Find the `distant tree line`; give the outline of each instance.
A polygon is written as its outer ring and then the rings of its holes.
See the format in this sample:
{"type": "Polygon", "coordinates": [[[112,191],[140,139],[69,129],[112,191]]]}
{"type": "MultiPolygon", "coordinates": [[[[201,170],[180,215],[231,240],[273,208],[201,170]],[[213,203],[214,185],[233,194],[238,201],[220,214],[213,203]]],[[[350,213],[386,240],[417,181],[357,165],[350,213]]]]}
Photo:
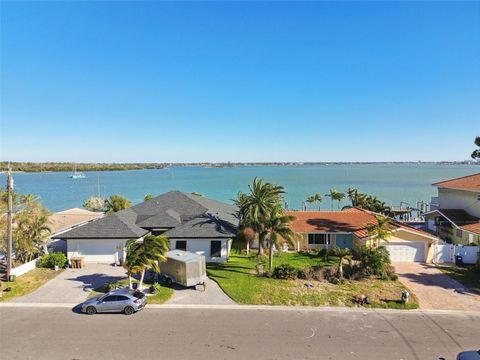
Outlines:
{"type": "MultiPolygon", "coordinates": [[[[9,164],[12,171],[31,172],[43,172],[47,171],[58,172],[65,172],[72,171],[76,167],[77,171],[99,171],[132,170],[155,169],[162,169],[168,167],[170,164],[162,163],[84,163],[62,162],[45,162],[41,163],[31,162],[10,162],[9,164]]],[[[0,169],[3,170],[7,168],[8,162],[4,161],[0,163],[0,169]]]]}

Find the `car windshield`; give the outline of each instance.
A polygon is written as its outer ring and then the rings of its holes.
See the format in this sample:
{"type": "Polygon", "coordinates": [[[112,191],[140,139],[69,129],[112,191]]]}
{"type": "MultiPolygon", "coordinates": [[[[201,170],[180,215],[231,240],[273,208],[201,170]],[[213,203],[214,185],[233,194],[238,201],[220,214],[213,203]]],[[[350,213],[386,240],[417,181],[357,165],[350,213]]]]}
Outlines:
{"type": "Polygon", "coordinates": [[[135,291],[133,294],[133,296],[139,299],[143,299],[141,298],[145,297],[145,294],[139,291],[135,291]]]}

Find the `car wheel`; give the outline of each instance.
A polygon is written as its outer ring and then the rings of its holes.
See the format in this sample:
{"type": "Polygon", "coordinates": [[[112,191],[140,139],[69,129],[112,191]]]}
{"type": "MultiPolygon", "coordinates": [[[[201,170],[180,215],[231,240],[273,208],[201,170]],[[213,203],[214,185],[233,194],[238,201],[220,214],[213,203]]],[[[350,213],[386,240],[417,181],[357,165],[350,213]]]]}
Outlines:
{"type": "Polygon", "coordinates": [[[92,306],[88,306],[86,309],[86,313],[89,315],[93,315],[97,313],[97,309],[96,308],[92,306]]]}
{"type": "Polygon", "coordinates": [[[166,283],[167,281],[167,277],[166,276],[162,276],[160,279],[162,283],[166,283]]]}
{"type": "Polygon", "coordinates": [[[172,285],[173,284],[173,280],[171,278],[167,278],[166,282],[168,285],[172,285]]]}
{"type": "Polygon", "coordinates": [[[124,308],[124,314],[129,315],[133,314],[135,311],[133,307],[132,306],[128,306],[124,308]]]}

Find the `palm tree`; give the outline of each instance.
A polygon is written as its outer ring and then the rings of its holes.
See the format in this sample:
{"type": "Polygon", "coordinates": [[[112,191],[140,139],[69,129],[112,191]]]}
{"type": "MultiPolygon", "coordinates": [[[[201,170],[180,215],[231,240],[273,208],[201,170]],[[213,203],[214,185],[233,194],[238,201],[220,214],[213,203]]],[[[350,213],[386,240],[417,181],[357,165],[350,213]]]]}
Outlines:
{"type": "MultiPolygon", "coordinates": [[[[310,204],[310,208],[313,203],[317,203],[318,202],[320,204],[322,202],[322,198],[321,194],[317,193],[315,194],[310,196],[305,200],[310,204]]],[[[319,210],[320,210],[320,206],[319,205],[319,210]]]]}
{"type": "Polygon", "coordinates": [[[296,235],[291,226],[291,222],[296,219],[294,216],[286,214],[284,210],[280,204],[276,204],[271,210],[266,219],[263,233],[263,237],[269,241],[269,269],[272,270],[273,264],[273,251],[274,247],[279,248],[279,242],[280,238],[284,240],[290,245],[294,245],[294,240],[296,235]]]}
{"type": "Polygon", "coordinates": [[[338,270],[340,279],[341,277],[342,279],[344,275],[343,268],[343,264],[344,260],[349,260],[347,261],[351,262],[352,256],[351,250],[347,248],[342,249],[338,248],[335,248],[334,253],[334,255],[338,257],[339,261],[339,270],[338,270]]]}
{"type": "Polygon", "coordinates": [[[142,260],[143,248],[141,242],[135,239],[131,239],[127,241],[125,249],[126,249],[126,256],[124,261],[123,266],[127,271],[128,281],[128,286],[131,290],[132,286],[132,277],[137,274],[143,272],[143,264],[142,260]]]}
{"type": "Polygon", "coordinates": [[[348,188],[347,191],[347,195],[351,202],[352,207],[356,207],[357,205],[358,189],[354,188],[348,188]]]}
{"type": "Polygon", "coordinates": [[[341,202],[345,197],[345,193],[341,192],[335,192],[333,195],[332,199],[338,201],[338,209],[340,208],[340,204],[341,202]]]}
{"type": "Polygon", "coordinates": [[[339,192],[334,189],[330,189],[329,193],[324,195],[331,198],[331,209],[333,212],[333,202],[334,200],[338,201],[339,204],[338,207],[340,206],[340,202],[345,198],[345,194],[341,192],[339,192]]]}
{"type": "Polygon", "coordinates": [[[105,200],[105,208],[107,213],[117,212],[131,207],[132,205],[131,201],[124,197],[120,195],[113,195],[111,196],[105,200]]]}
{"type": "Polygon", "coordinates": [[[376,221],[374,224],[366,224],[367,234],[368,237],[375,237],[377,247],[380,241],[388,242],[390,237],[392,236],[392,227],[390,223],[390,218],[380,215],[375,215],[376,221]]]}
{"type": "Polygon", "coordinates": [[[473,151],[471,155],[472,159],[480,159],[480,136],[477,136],[474,142],[477,147],[479,147],[479,148],[473,151]]]}
{"type": "Polygon", "coordinates": [[[91,196],[83,203],[83,207],[88,210],[91,211],[98,212],[103,211],[105,204],[105,199],[101,197],[95,196],[91,196]]]}
{"type": "Polygon", "coordinates": [[[141,240],[137,240],[133,239],[128,241],[126,245],[126,249],[127,253],[124,265],[127,271],[129,288],[132,288],[132,276],[139,273],[141,274],[137,289],[141,290],[145,273],[145,272],[149,267],[155,272],[159,272],[159,262],[164,262],[167,260],[166,255],[169,249],[169,242],[167,238],[163,236],[147,235],[141,240]]]}
{"type": "Polygon", "coordinates": [[[48,221],[51,213],[38,202],[33,196],[29,195],[24,197],[25,201],[25,208],[16,215],[16,224],[17,226],[14,232],[14,244],[17,254],[17,258],[25,262],[32,260],[33,256],[41,252],[48,253],[46,243],[49,238],[51,231],[48,225],[48,221]]]}
{"type": "Polygon", "coordinates": [[[239,193],[234,201],[239,208],[240,226],[243,227],[249,227],[257,234],[259,245],[258,253],[259,255],[263,254],[263,250],[265,223],[273,207],[281,202],[282,196],[285,192],[283,187],[278,185],[266,182],[264,183],[262,179],[256,177],[249,186],[249,193],[239,193]]]}

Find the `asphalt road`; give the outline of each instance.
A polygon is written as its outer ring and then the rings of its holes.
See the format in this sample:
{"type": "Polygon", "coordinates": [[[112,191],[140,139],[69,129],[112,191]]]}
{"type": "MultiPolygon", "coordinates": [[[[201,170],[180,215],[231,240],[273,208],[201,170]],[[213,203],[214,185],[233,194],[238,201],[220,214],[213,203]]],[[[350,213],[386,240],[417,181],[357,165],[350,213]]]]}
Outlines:
{"type": "Polygon", "coordinates": [[[317,359],[440,359],[454,359],[457,352],[461,350],[480,348],[480,314],[464,313],[446,314],[410,312],[375,312],[330,310],[312,311],[305,310],[173,309],[146,309],[134,315],[108,314],[89,316],[73,312],[67,308],[36,308],[30,307],[10,308],[0,307],[0,358],[12,360],[19,359],[81,360],[92,359],[317,359]]]}

